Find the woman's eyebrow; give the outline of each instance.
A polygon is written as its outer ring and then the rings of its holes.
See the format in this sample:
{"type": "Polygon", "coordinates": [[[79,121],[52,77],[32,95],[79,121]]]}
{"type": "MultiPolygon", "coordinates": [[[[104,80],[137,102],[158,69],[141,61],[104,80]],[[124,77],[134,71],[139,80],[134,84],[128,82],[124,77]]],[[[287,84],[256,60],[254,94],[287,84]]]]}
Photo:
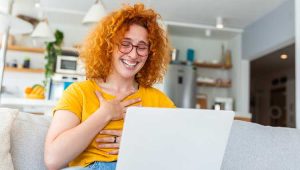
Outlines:
{"type": "MultiPolygon", "coordinates": [[[[130,38],[127,37],[123,38],[122,42],[123,41],[129,41],[133,42],[134,41],[130,38]]],[[[148,43],[143,40],[141,40],[137,42],[139,43],[137,44],[144,44],[148,45],[148,43]]]]}
{"type": "Polygon", "coordinates": [[[148,45],[148,43],[142,40],[137,43],[139,44],[143,44],[148,45]]]}
{"type": "Polygon", "coordinates": [[[123,40],[127,40],[132,41],[132,39],[130,38],[125,38],[127,37],[123,38],[123,40]]]}

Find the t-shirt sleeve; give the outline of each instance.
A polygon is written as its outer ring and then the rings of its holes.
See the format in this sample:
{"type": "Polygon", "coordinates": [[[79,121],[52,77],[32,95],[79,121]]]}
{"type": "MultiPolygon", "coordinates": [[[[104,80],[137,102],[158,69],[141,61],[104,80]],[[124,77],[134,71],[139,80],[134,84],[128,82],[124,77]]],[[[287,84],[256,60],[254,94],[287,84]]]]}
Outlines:
{"type": "Polygon", "coordinates": [[[82,108],[83,98],[82,91],[80,87],[77,83],[73,83],[64,91],[62,96],[59,100],[57,104],[53,110],[53,116],[55,113],[55,111],[60,110],[65,110],[69,111],[73,113],[81,120],[82,116],[82,108]]]}

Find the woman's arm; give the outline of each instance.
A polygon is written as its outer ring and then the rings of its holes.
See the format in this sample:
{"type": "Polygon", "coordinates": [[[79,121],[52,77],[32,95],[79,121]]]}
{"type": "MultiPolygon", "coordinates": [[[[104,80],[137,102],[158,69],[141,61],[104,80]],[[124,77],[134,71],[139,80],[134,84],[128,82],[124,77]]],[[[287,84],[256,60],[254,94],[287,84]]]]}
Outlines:
{"type": "Polygon", "coordinates": [[[84,151],[91,142],[94,137],[98,134],[100,130],[104,128],[110,120],[109,114],[105,114],[105,113],[98,109],[95,113],[90,116],[87,120],[81,123],[77,116],[73,113],[69,111],[61,110],[57,111],[54,116],[46,138],[45,145],[45,163],[49,170],[60,169],[67,166],[67,164],[75,158],[82,152],[84,151]]]}
{"type": "Polygon", "coordinates": [[[45,145],[45,161],[46,165],[49,170],[53,170],[60,169],[67,166],[67,164],[75,158],[86,149],[96,135],[112,120],[118,120],[123,119],[124,115],[124,110],[126,110],[126,107],[138,102],[140,102],[140,99],[132,99],[125,101],[121,101],[125,98],[135,92],[131,91],[121,95],[112,100],[107,101],[102,97],[101,93],[96,91],[97,97],[101,104],[101,106],[90,116],[86,120],[81,123],[78,117],[73,113],[69,111],[64,110],[60,110],[56,111],[51,124],[46,138],[45,145]]]}

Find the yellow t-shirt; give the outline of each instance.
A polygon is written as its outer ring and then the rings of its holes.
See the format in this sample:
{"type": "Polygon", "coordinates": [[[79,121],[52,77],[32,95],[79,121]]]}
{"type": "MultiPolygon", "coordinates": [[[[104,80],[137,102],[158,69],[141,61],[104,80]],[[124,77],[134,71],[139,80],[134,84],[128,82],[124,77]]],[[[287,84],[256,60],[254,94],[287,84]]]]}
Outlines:
{"type": "MultiPolygon", "coordinates": [[[[99,108],[100,104],[98,99],[95,94],[95,90],[99,90],[102,94],[105,99],[110,100],[116,97],[102,91],[102,89],[97,85],[95,81],[91,80],[85,80],[87,81],[73,83],[64,91],[63,95],[54,109],[54,111],[59,110],[67,110],[73,112],[80,120],[82,122],[84,121],[99,108]]],[[[86,166],[91,163],[95,161],[100,161],[107,162],[116,161],[118,156],[116,155],[108,155],[107,152],[114,149],[97,149],[97,142],[95,142],[95,139],[105,135],[100,135],[100,134],[95,137],[91,143],[84,152],[79,155],[79,156],[69,163],[69,166],[86,166]]],[[[136,98],[141,98],[141,102],[134,105],[140,104],[144,107],[161,107],[170,108],[175,107],[174,103],[165,95],[160,91],[154,88],[148,88],[140,87],[138,91],[131,95],[126,98],[125,100],[136,98]]],[[[103,129],[122,129],[123,127],[124,120],[120,120],[116,121],[112,121],[103,129]]]]}

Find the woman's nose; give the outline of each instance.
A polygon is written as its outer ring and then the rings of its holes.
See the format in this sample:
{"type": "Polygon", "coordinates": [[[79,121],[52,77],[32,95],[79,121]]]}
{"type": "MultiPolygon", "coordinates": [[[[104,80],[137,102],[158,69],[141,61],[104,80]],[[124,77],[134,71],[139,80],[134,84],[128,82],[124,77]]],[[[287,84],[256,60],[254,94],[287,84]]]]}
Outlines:
{"type": "Polygon", "coordinates": [[[128,54],[130,58],[135,59],[139,57],[138,53],[137,52],[137,48],[135,45],[129,54],[128,54]]]}

